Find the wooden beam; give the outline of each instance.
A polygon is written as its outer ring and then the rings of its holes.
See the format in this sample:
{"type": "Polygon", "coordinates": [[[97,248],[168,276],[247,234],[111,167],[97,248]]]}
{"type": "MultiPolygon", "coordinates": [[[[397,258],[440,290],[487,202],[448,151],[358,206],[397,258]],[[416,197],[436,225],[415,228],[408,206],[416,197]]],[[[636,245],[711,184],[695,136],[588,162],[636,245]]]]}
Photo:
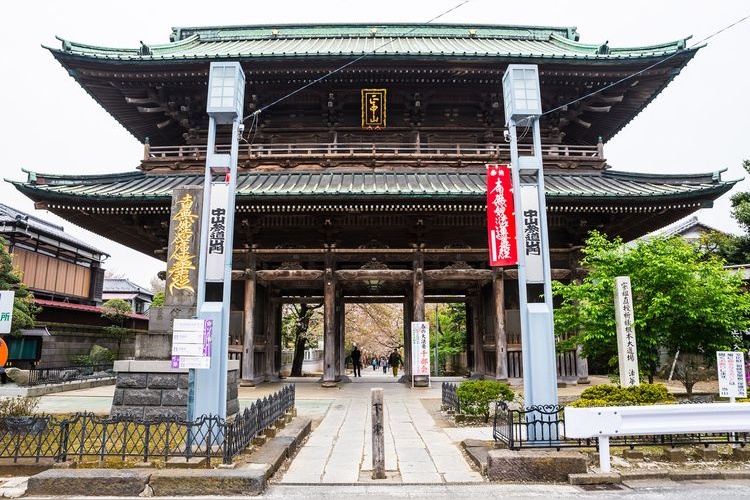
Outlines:
{"type": "Polygon", "coordinates": [[[256,271],[257,279],[262,282],[289,281],[322,281],[325,272],[321,270],[296,270],[262,270],[256,271]]]}
{"type": "Polygon", "coordinates": [[[428,270],[424,271],[425,280],[429,282],[440,281],[472,281],[487,282],[492,281],[493,271],[489,269],[468,269],[442,269],[428,270]]]}
{"type": "Polygon", "coordinates": [[[407,282],[411,280],[414,272],[410,270],[372,269],[356,269],[354,270],[339,270],[335,271],[336,278],[341,281],[350,282],[359,282],[373,280],[407,282]]]}

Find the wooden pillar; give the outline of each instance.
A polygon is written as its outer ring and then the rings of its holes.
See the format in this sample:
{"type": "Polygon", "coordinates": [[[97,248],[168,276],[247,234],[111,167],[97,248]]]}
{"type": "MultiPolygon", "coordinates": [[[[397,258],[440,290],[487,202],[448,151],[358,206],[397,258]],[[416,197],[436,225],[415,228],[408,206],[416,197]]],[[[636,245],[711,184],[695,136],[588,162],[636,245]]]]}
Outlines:
{"type": "Polygon", "coordinates": [[[244,283],[243,325],[243,349],[241,373],[242,371],[241,385],[246,386],[254,385],[255,376],[254,355],[255,302],[256,298],[256,278],[253,259],[246,270],[247,276],[244,283]]]}
{"type": "Polygon", "coordinates": [[[345,361],[346,357],[345,340],[345,307],[343,297],[341,293],[341,289],[337,289],[337,293],[335,295],[335,306],[337,322],[336,321],[337,329],[336,327],[337,337],[336,343],[337,351],[337,358],[338,362],[336,371],[337,379],[340,380],[342,375],[346,375],[346,366],[345,361]]]}
{"type": "Polygon", "coordinates": [[[482,320],[482,291],[480,287],[476,292],[474,296],[472,309],[473,311],[472,317],[473,331],[474,357],[474,367],[473,374],[484,375],[486,371],[485,365],[483,343],[483,338],[484,326],[482,320]]]}
{"type": "Polygon", "coordinates": [[[404,374],[411,377],[412,371],[411,363],[412,359],[412,348],[411,321],[416,322],[423,322],[425,317],[425,297],[424,276],[423,272],[424,266],[424,256],[422,252],[417,252],[413,264],[414,269],[413,282],[413,312],[411,320],[409,324],[405,326],[405,332],[404,341],[405,345],[404,352],[404,374]]]}
{"type": "Polygon", "coordinates": [[[507,335],[505,327],[504,285],[504,277],[502,268],[493,270],[493,288],[494,310],[494,334],[495,342],[496,362],[495,379],[502,381],[507,381],[508,377],[507,352],[507,335]]]}
{"type": "Polygon", "coordinates": [[[278,320],[280,304],[276,303],[272,298],[277,294],[269,290],[267,302],[268,305],[267,310],[265,357],[266,365],[265,370],[267,380],[275,380],[278,376],[278,370],[276,361],[277,339],[277,332],[280,328],[280,322],[278,320]]]}
{"type": "Polygon", "coordinates": [[[337,345],[335,305],[335,294],[336,290],[332,259],[329,252],[326,256],[326,264],[324,276],[324,363],[323,386],[335,386],[337,381],[337,368],[338,360],[336,356],[337,352],[337,345]]]}

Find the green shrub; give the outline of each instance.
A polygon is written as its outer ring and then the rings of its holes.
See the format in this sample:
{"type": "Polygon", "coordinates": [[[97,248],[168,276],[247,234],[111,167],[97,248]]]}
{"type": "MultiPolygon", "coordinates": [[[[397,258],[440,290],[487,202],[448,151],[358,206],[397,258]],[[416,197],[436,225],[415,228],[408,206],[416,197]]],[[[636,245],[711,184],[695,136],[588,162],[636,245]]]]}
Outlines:
{"type": "Polygon", "coordinates": [[[483,416],[486,422],[488,422],[490,413],[490,403],[497,400],[512,401],[516,396],[507,384],[491,380],[472,380],[463,382],[459,385],[456,392],[459,402],[459,413],[483,416]]]}
{"type": "Polygon", "coordinates": [[[29,416],[34,414],[39,403],[39,398],[33,397],[18,396],[14,397],[6,397],[0,398],[0,418],[4,417],[29,416]]]}
{"type": "Polygon", "coordinates": [[[568,405],[574,407],[619,406],[627,406],[656,404],[673,403],[675,399],[674,397],[663,384],[652,384],[644,383],[637,386],[632,386],[625,388],[618,385],[604,384],[592,387],[583,391],[580,399],[573,402],[568,405]]]}

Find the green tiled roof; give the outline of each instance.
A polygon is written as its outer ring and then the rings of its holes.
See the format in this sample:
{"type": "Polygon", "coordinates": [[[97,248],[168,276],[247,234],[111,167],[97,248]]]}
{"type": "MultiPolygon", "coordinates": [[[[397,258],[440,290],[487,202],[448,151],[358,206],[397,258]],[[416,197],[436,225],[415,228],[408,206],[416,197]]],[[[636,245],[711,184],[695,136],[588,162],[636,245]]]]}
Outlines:
{"type": "MultiPolygon", "coordinates": [[[[288,200],[325,201],[363,199],[374,200],[445,199],[473,201],[482,200],[486,193],[485,175],[484,170],[466,170],[457,171],[363,172],[342,172],[296,171],[239,173],[237,185],[237,204],[260,201],[288,200]]],[[[628,173],[608,170],[591,174],[560,172],[545,173],[545,186],[549,203],[586,203],[592,201],[643,202],[692,198],[714,199],[730,189],[737,181],[722,181],[720,172],[690,175],[661,175],[628,173]]],[[[61,176],[30,173],[28,182],[11,182],[21,191],[34,200],[69,200],[77,202],[164,201],[170,199],[173,188],[184,185],[202,185],[203,174],[151,175],[137,171],[132,173],[85,176],[61,176]]]]}
{"type": "Polygon", "coordinates": [[[104,47],[82,44],[61,39],[63,53],[89,58],[111,60],[195,60],[220,58],[295,57],[350,57],[373,53],[390,57],[408,57],[445,56],[478,58],[491,57],[512,57],[551,59],[582,59],[603,60],[660,57],[685,49],[686,39],[658,45],[628,48],[602,48],[601,44],[582,44],[574,27],[506,26],[472,25],[348,24],[318,26],[286,25],[174,28],[170,43],[129,49],[104,47]]]}

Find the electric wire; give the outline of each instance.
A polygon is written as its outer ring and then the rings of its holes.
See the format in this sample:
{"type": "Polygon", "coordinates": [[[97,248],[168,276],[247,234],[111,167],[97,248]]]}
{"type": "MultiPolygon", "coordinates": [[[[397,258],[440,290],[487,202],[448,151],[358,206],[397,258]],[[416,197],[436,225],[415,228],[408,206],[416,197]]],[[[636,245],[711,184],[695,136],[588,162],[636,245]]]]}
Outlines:
{"type": "Polygon", "coordinates": [[[397,35],[371,50],[315,79],[291,92],[260,108],[244,118],[243,122],[248,118],[254,115],[258,115],[267,109],[324,80],[354,64],[376,53],[381,49],[416,31],[426,24],[429,24],[472,1],[470,0],[463,0],[462,2],[432,18],[421,25],[415,27],[403,34],[397,35]]]}
{"type": "Polygon", "coordinates": [[[708,36],[684,49],[681,51],[675,52],[664,58],[634,73],[624,77],[614,82],[580,97],[542,113],[540,117],[568,107],[569,106],[616,86],[648,71],[666,62],[676,56],[703,44],[712,38],[750,18],[750,14],[716,31],[708,36]]]}

